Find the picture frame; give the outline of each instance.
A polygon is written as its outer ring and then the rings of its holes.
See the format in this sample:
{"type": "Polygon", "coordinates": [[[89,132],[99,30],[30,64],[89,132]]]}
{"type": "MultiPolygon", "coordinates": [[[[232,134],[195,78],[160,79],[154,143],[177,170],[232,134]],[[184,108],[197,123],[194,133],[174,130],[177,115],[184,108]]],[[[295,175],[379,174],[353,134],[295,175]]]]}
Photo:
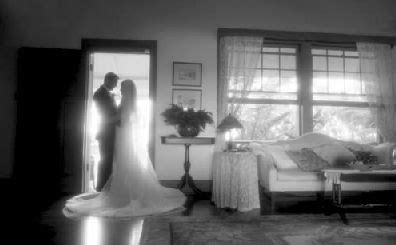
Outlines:
{"type": "Polygon", "coordinates": [[[172,92],[172,104],[175,104],[183,107],[184,108],[193,108],[199,110],[201,109],[202,105],[202,90],[196,89],[173,89],[172,92]]]}
{"type": "Polygon", "coordinates": [[[173,62],[173,85],[176,86],[183,86],[200,87],[202,84],[202,64],[200,63],[193,63],[177,62],[173,62]]]}

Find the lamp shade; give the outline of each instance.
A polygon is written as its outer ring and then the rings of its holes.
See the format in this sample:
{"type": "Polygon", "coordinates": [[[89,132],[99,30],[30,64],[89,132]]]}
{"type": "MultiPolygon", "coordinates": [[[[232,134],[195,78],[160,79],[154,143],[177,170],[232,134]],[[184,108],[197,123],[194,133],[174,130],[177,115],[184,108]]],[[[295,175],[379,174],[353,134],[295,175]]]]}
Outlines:
{"type": "Polygon", "coordinates": [[[217,129],[222,130],[220,131],[225,131],[230,129],[239,128],[243,128],[242,124],[238,121],[239,120],[232,115],[230,114],[224,118],[218,126],[217,129]]]}

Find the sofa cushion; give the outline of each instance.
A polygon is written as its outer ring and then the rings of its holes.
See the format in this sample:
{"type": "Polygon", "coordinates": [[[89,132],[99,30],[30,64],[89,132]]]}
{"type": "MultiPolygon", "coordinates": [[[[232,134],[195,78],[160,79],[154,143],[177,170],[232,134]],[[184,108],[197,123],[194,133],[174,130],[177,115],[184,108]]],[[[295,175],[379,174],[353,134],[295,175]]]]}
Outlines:
{"type": "Polygon", "coordinates": [[[319,133],[307,133],[296,139],[290,140],[289,140],[287,144],[287,150],[296,151],[298,151],[304,148],[312,148],[320,145],[332,143],[337,141],[335,139],[323,134],[319,133]]]}
{"type": "Polygon", "coordinates": [[[278,146],[272,145],[268,147],[268,149],[272,156],[275,161],[275,164],[278,169],[297,169],[298,167],[296,164],[289,156],[282,147],[278,146]]]}
{"type": "Polygon", "coordinates": [[[304,148],[300,151],[286,151],[287,153],[290,157],[298,166],[302,171],[315,171],[317,172],[327,167],[329,167],[329,163],[320,157],[310,148],[304,148]]]}
{"type": "Polygon", "coordinates": [[[323,180],[323,176],[321,172],[313,172],[303,171],[299,169],[283,169],[277,171],[277,179],[281,181],[318,181],[323,180]]]}
{"type": "Polygon", "coordinates": [[[269,164],[273,163],[278,169],[297,169],[298,167],[290,158],[285,152],[284,148],[282,146],[278,145],[271,144],[265,143],[250,143],[249,147],[254,154],[259,155],[263,155],[266,160],[266,164],[271,163],[269,164]]]}
{"type": "Polygon", "coordinates": [[[314,147],[312,149],[316,154],[324,160],[328,162],[331,167],[346,167],[348,162],[349,163],[354,160],[356,160],[355,156],[352,152],[341,145],[337,143],[331,143],[329,144],[325,144],[314,147]]]}

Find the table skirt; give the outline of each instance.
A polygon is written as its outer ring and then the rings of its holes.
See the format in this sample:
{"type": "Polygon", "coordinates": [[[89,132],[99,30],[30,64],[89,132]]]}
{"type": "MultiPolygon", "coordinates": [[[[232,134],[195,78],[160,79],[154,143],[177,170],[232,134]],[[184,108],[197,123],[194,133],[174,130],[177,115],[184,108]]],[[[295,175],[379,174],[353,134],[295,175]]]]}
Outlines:
{"type": "Polygon", "coordinates": [[[259,192],[258,187],[257,158],[252,152],[217,152],[214,154],[213,165],[213,185],[212,200],[218,208],[227,208],[225,207],[236,209],[243,212],[251,210],[256,208],[260,208],[259,192]]]}

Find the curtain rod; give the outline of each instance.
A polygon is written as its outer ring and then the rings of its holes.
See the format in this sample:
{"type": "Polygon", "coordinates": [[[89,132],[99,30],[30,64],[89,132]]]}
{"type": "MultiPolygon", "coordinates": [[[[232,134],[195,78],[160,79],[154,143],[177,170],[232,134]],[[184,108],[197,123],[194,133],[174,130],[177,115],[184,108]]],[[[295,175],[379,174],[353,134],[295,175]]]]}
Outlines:
{"type": "Polygon", "coordinates": [[[304,42],[308,43],[327,44],[341,45],[356,46],[356,42],[345,42],[339,41],[341,42],[333,41],[319,40],[303,39],[299,40],[295,39],[283,39],[279,38],[263,37],[263,39],[268,41],[287,42],[293,42],[300,43],[304,42]]]}
{"type": "Polygon", "coordinates": [[[295,32],[279,31],[265,30],[243,29],[218,28],[218,38],[225,36],[258,36],[262,37],[266,40],[273,41],[296,42],[308,42],[315,43],[313,42],[324,43],[344,44],[347,45],[356,44],[356,42],[371,42],[388,44],[392,45],[396,44],[396,37],[392,36],[379,36],[357,35],[346,34],[332,33],[308,32],[295,32]]]}

